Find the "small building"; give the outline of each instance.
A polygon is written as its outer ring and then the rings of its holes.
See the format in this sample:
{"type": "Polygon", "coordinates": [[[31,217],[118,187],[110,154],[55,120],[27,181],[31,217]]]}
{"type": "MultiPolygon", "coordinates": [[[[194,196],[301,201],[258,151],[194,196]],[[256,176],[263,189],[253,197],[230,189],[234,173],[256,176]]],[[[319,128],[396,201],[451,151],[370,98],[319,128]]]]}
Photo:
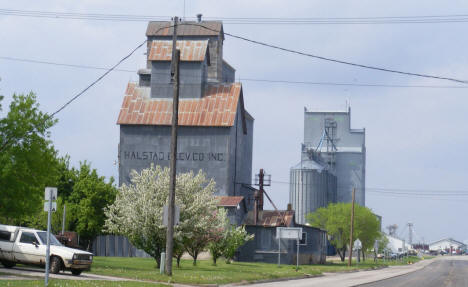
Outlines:
{"type": "Polygon", "coordinates": [[[452,238],[446,238],[439,240],[429,244],[429,250],[434,251],[445,251],[449,252],[454,251],[461,251],[466,249],[467,248],[466,244],[463,243],[452,238]]]}
{"type": "Polygon", "coordinates": [[[400,253],[413,249],[411,245],[411,244],[408,243],[401,239],[384,233],[387,238],[389,242],[387,246],[387,248],[391,250],[391,252],[396,253],[400,253]]]}
{"type": "Polygon", "coordinates": [[[244,218],[247,213],[247,205],[245,201],[243,196],[218,196],[219,202],[217,206],[225,209],[227,213],[228,221],[229,219],[230,224],[236,225],[244,220],[244,218]]]}
{"type": "Polygon", "coordinates": [[[255,220],[255,212],[250,210],[244,221],[245,226],[247,233],[254,234],[255,238],[239,248],[236,259],[239,261],[253,262],[278,263],[278,244],[280,244],[281,256],[281,263],[295,265],[297,258],[297,241],[284,239],[278,240],[276,236],[277,227],[302,227],[302,239],[299,244],[299,264],[324,264],[326,260],[327,250],[327,239],[325,231],[314,227],[298,224],[295,221],[295,212],[292,210],[259,210],[257,220],[255,220]]]}

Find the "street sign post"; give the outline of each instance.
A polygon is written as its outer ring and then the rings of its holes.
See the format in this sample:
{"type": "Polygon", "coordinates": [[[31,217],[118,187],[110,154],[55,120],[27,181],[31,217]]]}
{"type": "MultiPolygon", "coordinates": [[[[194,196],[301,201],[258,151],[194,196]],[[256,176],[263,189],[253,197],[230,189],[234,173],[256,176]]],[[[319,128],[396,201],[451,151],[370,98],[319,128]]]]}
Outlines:
{"type": "Polygon", "coordinates": [[[45,278],[45,286],[48,286],[49,277],[50,259],[50,241],[51,219],[51,213],[57,209],[56,203],[55,201],[57,198],[57,188],[53,187],[46,187],[45,190],[45,198],[46,202],[44,204],[44,211],[48,211],[47,231],[46,239],[47,237],[46,255],[45,278]]]}
{"type": "Polygon", "coordinates": [[[296,272],[298,270],[299,256],[299,242],[302,238],[302,228],[294,227],[277,227],[276,230],[276,237],[278,240],[278,268],[280,265],[281,243],[281,239],[295,239],[297,244],[296,268],[296,272]]]}
{"type": "Polygon", "coordinates": [[[353,249],[357,251],[357,261],[359,264],[360,260],[360,255],[359,253],[362,248],[362,242],[358,239],[360,238],[356,239],[356,241],[354,241],[353,248],[353,249]]]}
{"type": "MultiPolygon", "coordinates": [[[[166,205],[164,205],[163,210],[163,225],[167,227],[168,225],[168,217],[169,213],[168,210],[168,206],[166,205]]],[[[179,206],[175,205],[175,211],[174,209],[175,216],[174,221],[174,225],[178,225],[179,224],[180,214],[180,210],[179,206]]]]}

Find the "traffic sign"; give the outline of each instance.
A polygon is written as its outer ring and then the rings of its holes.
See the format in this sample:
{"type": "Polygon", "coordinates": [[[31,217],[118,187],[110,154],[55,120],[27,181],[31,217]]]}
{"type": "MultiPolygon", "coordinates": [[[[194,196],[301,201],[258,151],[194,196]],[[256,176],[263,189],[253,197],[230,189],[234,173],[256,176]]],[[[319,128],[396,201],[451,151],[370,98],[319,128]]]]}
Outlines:
{"type": "Polygon", "coordinates": [[[276,239],[292,239],[301,240],[302,236],[302,228],[294,227],[277,227],[276,230],[276,239]]]}
{"type": "Polygon", "coordinates": [[[51,200],[53,201],[57,199],[57,188],[55,187],[46,187],[45,190],[45,199],[46,201],[50,200],[50,196],[52,197],[51,200]]]}
{"type": "MultiPolygon", "coordinates": [[[[163,225],[167,227],[168,225],[168,207],[166,204],[163,208],[163,225]]],[[[175,205],[175,211],[174,209],[175,216],[174,221],[174,225],[178,225],[179,224],[180,216],[180,210],[179,206],[175,205]]]]}
{"type": "MultiPolygon", "coordinates": [[[[49,210],[49,201],[45,201],[47,202],[44,202],[44,211],[48,212],[49,210]]],[[[52,204],[51,211],[54,212],[57,210],[57,206],[56,202],[52,202],[52,204]]]]}
{"type": "Polygon", "coordinates": [[[362,243],[358,238],[354,243],[353,246],[355,251],[356,250],[360,250],[362,247],[362,243]]]}

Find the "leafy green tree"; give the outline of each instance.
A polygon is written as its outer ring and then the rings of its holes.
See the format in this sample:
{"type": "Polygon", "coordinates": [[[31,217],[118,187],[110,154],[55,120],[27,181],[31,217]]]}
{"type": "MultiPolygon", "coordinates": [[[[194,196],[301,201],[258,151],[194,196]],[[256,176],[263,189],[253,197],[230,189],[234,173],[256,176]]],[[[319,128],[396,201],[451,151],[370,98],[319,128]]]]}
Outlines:
{"type": "MultiPolygon", "coordinates": [[[[165,248],[166,238],[166,228],[163,224],[163,206],[167,203],[169,187],[169,169],[152,166],[139,172],[133,171],[131,175],[131,185],[122,185],[119,189],[115,202],[108,207],[105,212],[107,219],[105,225],[106,231],[127,236],[134,246],[143,250],[154,258],[159,269],[162,250],[165,248]]],[[[176,252],[180,254],[180,242],[182,242],[184,249],[192,255],[195,264],[200,248],[204,248],[208,242],[210,231],[216,229],[226,221],[221,215],[226,213],[216,213],[217,201],[214,196],[215,184],[213,180],[209,181],[201,171],[195,175],[193,172],[177,174],[175,203],[180,207],[180,222],[175,228],[174,237],[176,241],[176,252]]]]}
{"type": "Polygon", "coordinates": [[[363,206],[357,205],[355,211],[355,233],[353,238],[359,238],[362,244],[362,249],[361,249],[363,258],[365,261],[365,253],[370,251],[373,249],[375,241],[381,236],[379,220],[372,212],[371,210],[363,206]]]}
{"type": "Polygon", "coordinates": [[[56,163],[56,152],[51,142],[49,129],[57,122],[48,115],[39,110],[39,105],[34,94],[30,93],[26,95],[13,95],[13,99],[9,106],[9,111],[5,117],[0,119],[0,216],[5,223],[18,224],[28,216],[36,213],[41,207],[45,187],[54,183],[57,174],[56,163]]]}
{"type": "Polygon", "coordinates": [[[81,163],[72,191],[66,200],[67,204],[67,208],[72,219],[70,223],[70,229],[75,231],[80,235],[80,239],[87,243],[87,249],[90,250],[93,239],[102,232],[106,217],[104,211],[106,207],[114,202],[117,193],[117,189],[114,185],[114,180],[112,176],[107,183],[104,177],[98,175],[96,169],[92,169],[89,163],[85,162],[81,163]]]}
{"type": "Polygon", "coordinates": [[[225,245],[223,251],[223,255],[226,260],[226,264],[230,264],[238,248],[245,244],[248,241],[252,240],[255,236],[252,234],[248,234],[244,226],[232,226],[226,231],[225,241],[225,245]]]}
{"type": "MultiPolygon", "coordinates": [[[[331,244],[335,247],[340,257],[341,261],[344,261],[350,238],[351,207],[351,203],[332,203],[326,207],[317,209],[315,212],[307,215],[307,221],[313,226],[326,230],[330,239],[331,244]]],[[[355,205],[355,221],[353,237],[355,239],[359,238],[363,245],[363,250],[367,250],[372,247],[376,239],[380,236],[379,223],[377,217],[367,208],[359,205],[355,205]]]]}

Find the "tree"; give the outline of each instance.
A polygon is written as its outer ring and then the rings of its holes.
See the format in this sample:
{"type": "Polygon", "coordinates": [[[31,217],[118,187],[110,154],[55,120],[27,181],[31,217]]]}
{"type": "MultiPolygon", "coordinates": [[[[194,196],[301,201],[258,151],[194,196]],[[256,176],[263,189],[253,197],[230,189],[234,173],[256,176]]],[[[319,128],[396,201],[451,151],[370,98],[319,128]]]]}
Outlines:
{"type": "MultiPolygon", "coordinates": [[[[127,236],[136,247],[143,250],[155,259],[159,268],[161,253],[165,246],[166,229],[162,222],[163,216],[163,206],[167,203],[169,188],[169,169],[151,165],[151,167],[140,172],[132,171],[130,185],[125,184],[120,187],[115,202],[108,207],[105,212],[107,219],[105,225],[106,231],[127,236]]],[[[217,202],[214,196],[215,184],[213,180],[208,181],[203,172],[199,171],[195,176],[193,172],[177,174],[176,183],[176,204],[180,209],[180,222],[175,228],[174,236],[178,242],[183,242],[185,250],[190,251],[194,259],[194,265],[200,249],[206,246],[210,231],[221,224],[220,216],[216,211],[217,202]]]]}
{"type": "Polygon", "coordinates": [[[238,248],[245,244],[248,241],[252,240],[255,236],[252,234],[248,234],[244,226],[232,226],[227,230],[225,240],[225,246],[223,251],[223,255],[225,258],[227,264],[230,264],[238,248]]]}
{"type": "Polygon", "coordinates": [[[218,199],[214,196],[215,190],[215,183],[213,180],[207,181],[204,173],[200,171],[196,176],[191,172],[179,175],[177,179],[176,196],[181,212],[178,230],[186,251],[193,259],[193,265],[196,265],[198,256],[206,247],[213,233],[220,229],[224,228],[227,219],[225,209],[217,209],[218,199]]]}
{"type": "Polygon", "coordinates": [[[98,175],[96,169],[91,169],[90,163],[85,162],[80,163],[80,168],[77,172],[76,182],[73,185],[73,190],[66,200],[68,210],[72,220],[70,224],[70,229],[74,230],[80,235],[80,239],[87,243],[87,249],[90,250],[93,239],[102,232],[106,217],[104,211],[106,207],[114,202],[117,192],[112,176],[108,182],[105,181],[105,177],[98,175]]]}
{"type": "MultiPolygon", "coordinates": [[[[345,261],[345,255],[350,238],[351,203],[333,203],[325,207],[317,209],[315,212],[307,215],[307,221],[313,226],[326,230],[329,236],[331,244],[335,247],[342,261],[345,261]]],[[[373,214],[371,210],[365,207],[359,205],[355,205],[355,223],[353,237],[355,239],[359,238],[363,245],[363,250],[366,250],[373,246],[373,244],[379,236],[379,225],[377,217],[373,214]]]]}
{"type": "Polygon", "coordinates": [[[223,255],[227,264],[230,264],[235,255],[235,253],[239,247],[243,245],[248,241],[253,239],[255,235],[247,233],[244,226],[229,226],[227,223],[225,229],[220,229],[216,232],[213,232],[212,237],[208,245],[208,249],[212,257],[213,265],[216,265],[217,259],[223,255]]]}
{"type": "Polygon", "coordinates": [[[18,224],[26,217],[36,213],[41,207],[45,186],[53,184],[57,174],[56,165],[56,151],[51,143],[49,130],[57,121],[39,110],[39,105],[33,92],[26,95],[14,95],[6,117],[0,119],[0,216],[8,224],[18,224]]]}
{"type": "Polygon", "coordinates": [[[363,206],[357,205],[356,207],[355,222],[355,226],[356,230],[355,234],[352,238],[359,238],[362,244],[362,248],[361,251],[363,256],[363,260],[365,260],[365,252],[370,251],[373,247],[375,242],[380,236],[380,226],[378,218],[373,214],[371,210],[363,206]]]}

